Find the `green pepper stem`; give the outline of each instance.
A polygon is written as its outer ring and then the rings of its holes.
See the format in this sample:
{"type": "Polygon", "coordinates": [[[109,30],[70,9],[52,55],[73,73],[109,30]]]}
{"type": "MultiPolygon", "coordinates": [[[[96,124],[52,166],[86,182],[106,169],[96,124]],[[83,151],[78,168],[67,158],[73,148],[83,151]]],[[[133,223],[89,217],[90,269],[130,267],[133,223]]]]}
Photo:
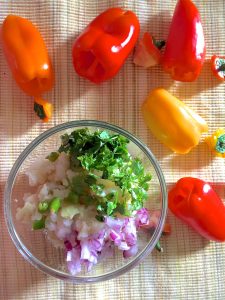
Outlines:
{"type": "Polygon", "coordinates": [[[224,63],[220,65],[218,69],[218,71],[225,71],[225,63],[224,63]]]}
{"type": "Polygon", "coordinates": [[[43,120],[44,118],[45,120],[46,116],[43,106],[44,105],[37,104],[39,103],[34,102],[34,110],[39,118],[43,120]]]}
{"type": "Polygon", "coordinates": [[[166,43],[165,40],[155,40],[153,37],[153,42],[156,47],[160,50],[164,47],[166,43]]]}
{"type": "Polygon", "coordinates": [[[215,147],[216,151],[220,153],[225,153],[225,134],[224,134],[220,136],[219,136],[215,147]]]}

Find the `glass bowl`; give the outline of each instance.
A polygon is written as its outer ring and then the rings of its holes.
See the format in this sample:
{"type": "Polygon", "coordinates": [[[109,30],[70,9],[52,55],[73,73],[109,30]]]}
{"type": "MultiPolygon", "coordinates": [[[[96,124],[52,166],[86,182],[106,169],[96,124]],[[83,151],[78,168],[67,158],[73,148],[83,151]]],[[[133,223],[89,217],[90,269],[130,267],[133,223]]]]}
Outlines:
{"type": "Polygon", "coordinates": [[[46,131],[33,140],[20,155],[13,166],[7,181],[4,196],[4,208],[5,218],[9,233],[17,249],[33,266],[47,274],[51,275],[57,278],[75,283],[83,283],[98,282],[116,277],[123,274],[139,264],[154,248],[161,235],[166,216],[167,208],[167,192],[164,177],[157,161],[147,146],[131,134],[119,127],[101,121],[84,120],[80,121],[73,121],[59,125],[46,131]],[[28,180],[25,175],[25,171],[32,166],[33,162],[41,157],[45,157],[51,152],[57,150],[60,145],[60,136],[79,128],[88,128],[92,130],[100,129],[107,130],[112,133],[117,133],[129,139],[128,149],[132,156],[141,158],[144,163],[146,171],[152,173],[152,179],[150,183],[149,198],[144,205],[147,209],[160,211],[160,216],[156,227],[153,232],[149,230],[140,230],[138,234],[138,253],[133,257],[126,259],[119,253],[115,252],[113,257],[103,260],[93,267],[91,271],[86,273],[81,273],[75,276],[71,275],[66,269],[65,254],[62,249],[55,248],[41,231],[31,230],[31,226],[27,226],[16,220],[16,210],[23,205],[23,197],[24,193],[30,192],[29,188],[28,180]]]}

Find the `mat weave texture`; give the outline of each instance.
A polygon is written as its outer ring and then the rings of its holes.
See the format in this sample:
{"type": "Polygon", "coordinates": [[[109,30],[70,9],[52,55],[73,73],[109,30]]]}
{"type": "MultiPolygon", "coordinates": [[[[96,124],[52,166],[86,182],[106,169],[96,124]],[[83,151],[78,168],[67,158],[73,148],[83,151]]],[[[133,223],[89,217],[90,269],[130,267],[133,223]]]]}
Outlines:
{"type": "MultiPolygon", "coordinates": [[[[53,118],[46,124],[41,123],[34,114],[32,99],[19,90],[12,78],[0,48],[0,190],[1,194],[0,219],[0,300],[13,299],[17,300],[26,299],[36,300],[47,299],[75,299],[84,300],[155,299],[165,300],[188,299],[225,299],[225,244],[208,243],[176,219],[169,213],[168,217],[172,227],[172,235],[163,240],[164,254],[153,252],[143,263],[127,274],[111,281],[90,285],[72,285],[47,276],[35,269],[18,253],[8,235],[3,216],[3,192],[6,180],[13,163],[24,148],[43,131],[56,125],[70,120],[89,119],[103,120],[120,126],[135,134],[149,146],[161,165],[168,187],[182,176],[195,176],[213,182],[218,193],[225,199],[225,160],[213,157],[203,142],[187,155],[175,155],[153,137],[144,124],[140,111],[141,104],[151,89],[160,86],[167,89],[187,104],[207,120],[210,134],[219,127],[225,127],[225,84],[220,84],[213,76],[207,61],[198,80],[192,83],[182,83],[173,81],[158,66],[148,70],[135,67],[130,56],[117,76],[112,80],[101,85],[95,85],[78,77],[73,70],[71,52],[73,42],[78,33],[99,13],[109,7],[118,6],[130,9],[137,13],[141,24],[141,33],[148,31],[158,38],[166,38],[176,1],[172,0],[98,1],[84,0],[62,1],[58,0],[42,1],[6,1],[0,0],[0,23],[9,14],[16,14],[28,18],[37,25],[47,45],[55,69],[56,81],[54,89],[45,96],[52,101],[55,109],[53,118]]],[[[214,53],[225,55],[225,2],[221,0],[210,0],[206,1],[194,0],[202,15],[207,48],[207,59],[214,53]]]]}

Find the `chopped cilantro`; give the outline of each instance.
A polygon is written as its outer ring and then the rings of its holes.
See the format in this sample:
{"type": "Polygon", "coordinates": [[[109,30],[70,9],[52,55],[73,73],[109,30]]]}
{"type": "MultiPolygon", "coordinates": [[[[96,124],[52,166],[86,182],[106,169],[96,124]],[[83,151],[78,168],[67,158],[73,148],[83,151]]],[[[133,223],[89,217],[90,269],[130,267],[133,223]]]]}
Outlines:
{"type": "Polygon", "coordinates": [[[149,188],[149,183],[151,179],[151,175],[146,173],[142,161],[138,158],[133,158],[129,153],[127,147],[129,140],[118,134],[110,134],[107,130],[91,132],[87,128],[75,130],[70,134],[66,134],[61,137],[62,143],[58,151],[67,153],[70,158],[71,169],[76,169],[80,168],[81,172],[72,179],[71,186],[71,194],[67,197],[67,201],[76,194],[81,200],[81,202],[87,205],[95,203],[98,213],[97,219],[101,219],[106,215],[114,215],[118,213],[125,215],[131,215],[132,212],[143,207],[143,203],[148,197],[147,192],[149,188]],[[107,190],[103,183],[104,179],[114,182],[116,189],[107,190]]]}
{"type": "Polygon", "coordinates": [[[104,216],[100,215],[96,215],[95,217],[99,222],[103,222],[104,220],[104,216]]]}

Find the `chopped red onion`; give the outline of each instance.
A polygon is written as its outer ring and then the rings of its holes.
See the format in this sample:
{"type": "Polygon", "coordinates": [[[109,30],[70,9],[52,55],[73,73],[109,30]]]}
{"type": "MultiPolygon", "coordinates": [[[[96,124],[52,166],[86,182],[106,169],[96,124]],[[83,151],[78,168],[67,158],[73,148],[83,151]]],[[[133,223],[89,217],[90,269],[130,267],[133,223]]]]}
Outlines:
{"type": "Polygon", "coordinates": [[[140,227],[149,223],[149,216],[148,212],[144,207],[136,212],[136,215],[132,217],[128,217],[121,219],[108,216],[104,219],[105,227],[95,234],[90,234],[83,229],[88,228],[88,226],[83,222],[78,224],[75,231],[64,241],[64,243],[67,253],[67,259],[68,269],[71,274],[75,275],[81,271],[82,265],[89,271],[91,270],[93,266],[106,257],[112,256],[113,252],[113,246],[124,252],[123,253],[123,258],[128,258],[137,254],[138,250],[137,239],[137,229],[140,227]],[[82,234],[78,231],[82,229],[82,234]]]}
{"type": "Polygon", "coordinates": [[[147,225],[149,222],[149,214],[147,209],[145,208],[141,208],[141,209],[137,211],[135,217],[135,221],[136,227],[140,227],[144,225],[147,225]]]}
{"type": "Polygon", "coordinates": [[[138,251],[138,245],[136,244],[134,245],[128,250],[123,251],[123,256],[124,258],[128,258],[136,255],[138,251]]]}
{"type": "Polygon", "coordinates": [[[71,251],[73,247],[72,246],[71,242],[67,240],[65,240],[64,243],[65,246],[67,251],[71,251]]]}

